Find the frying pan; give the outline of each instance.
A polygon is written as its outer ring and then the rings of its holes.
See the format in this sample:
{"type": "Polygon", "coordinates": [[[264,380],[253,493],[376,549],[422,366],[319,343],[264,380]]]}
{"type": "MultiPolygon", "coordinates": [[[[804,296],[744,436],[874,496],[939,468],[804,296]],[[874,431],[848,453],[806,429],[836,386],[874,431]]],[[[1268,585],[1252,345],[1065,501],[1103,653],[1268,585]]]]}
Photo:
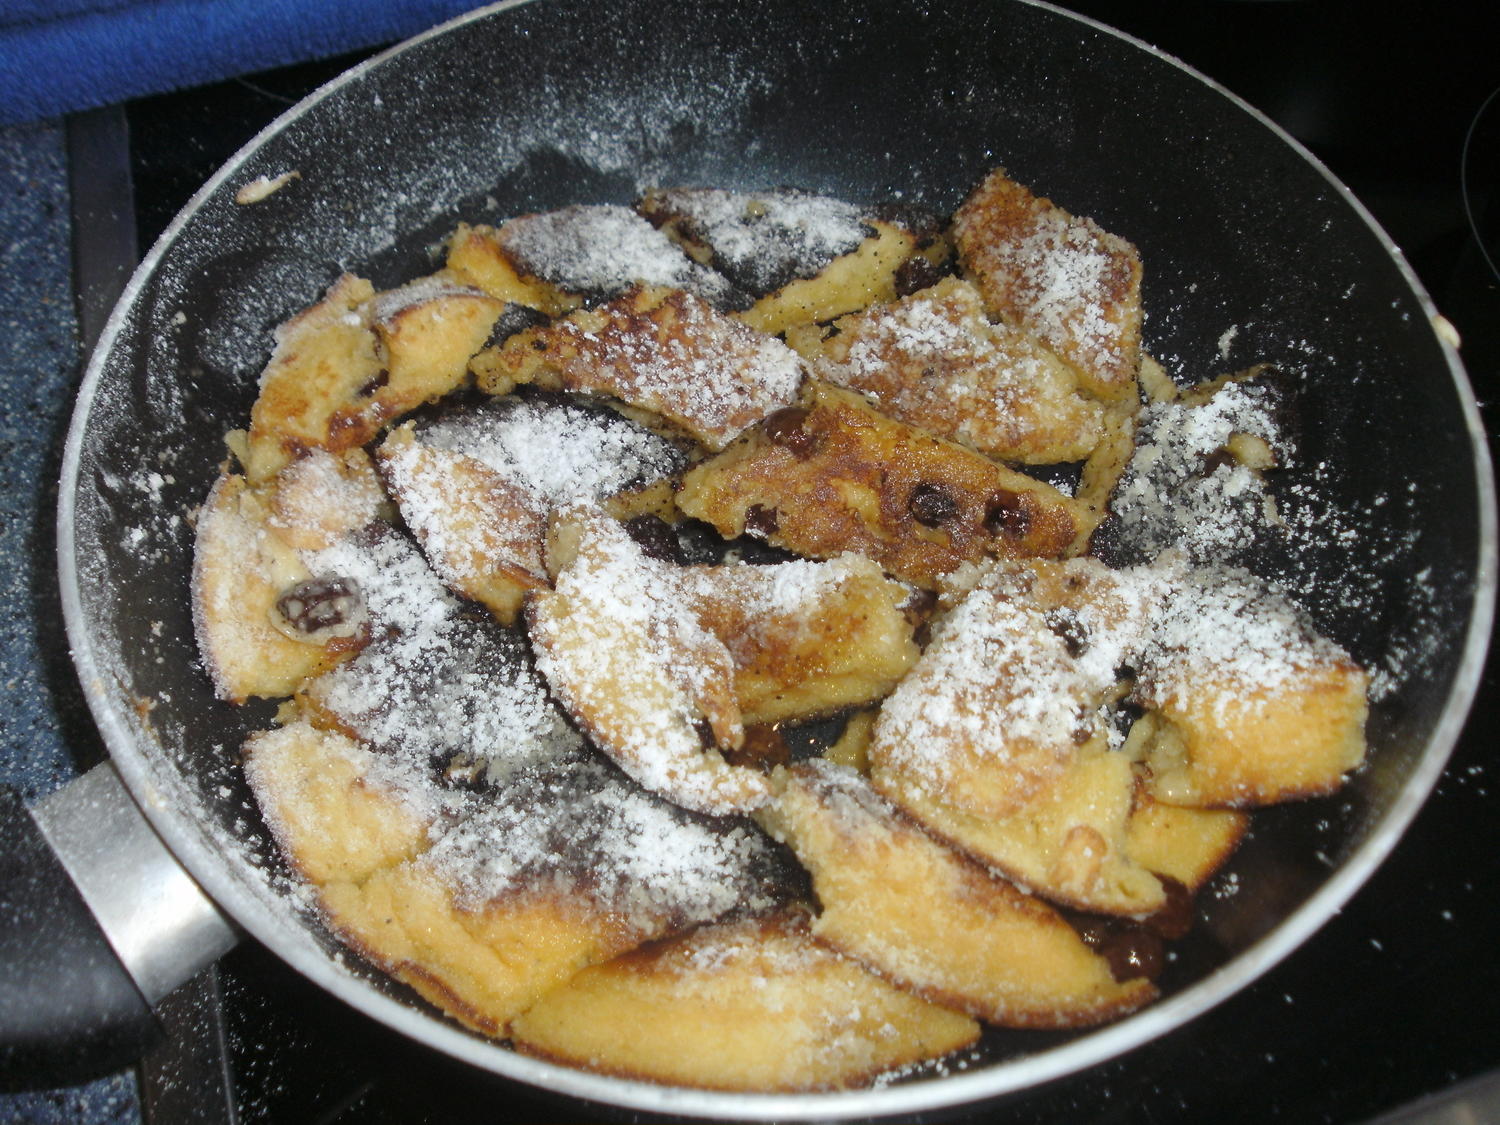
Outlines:
{"type": "MultiPolygon", "coordinates": [[[[89,365],[68,439],[58,522],[65,623],[82,683],[119,775],[153,832],[218,909],[308,977],[371,1016],[477,1067],[566,1095],[638,1110],[726,1119],[841,1119],[914,1113],[1010,1095],[1118,1055],[1190,1020],[1262,974],[1335,913],[1390,850],[1439,775],[1475,691],[1495,605],[1495,513],[1492,475],[1472,394],[1455,353],[1434,328],[1435,310],[1395,248],[1351,195],[1285,134],[1223,90],[1141,43],[1051,7],[1017,1],[891,0],[842,8],[780,0],[745,5],[684,0],[555,0],[482,9],[359,67],[285,114],[219,171],[168,229],[134,275],[89,365]],[[1146,268],[1147,348],[1175,373],[1193,380],[1269,360],[1301,380],[1301,457],[1279,482],[1290,539],[1258,564],[1292,589],[1321,627],[1378,674],[1369,728],[1371,760],[1337,797],[1268,810],[1200,908],[1200,921],[1162,977],[1164,1000],[1127,1020],[1086,1034],[1039,1036],[991,1031],[961,1073],[921,1073],[878,1090],[744,1097],[665,1088],[553,1067],[466,1032],[339,947],[292,887],[240,775],[237,749],[245,734],[270,723],[270,706],[230,707],[215,701],[195,651],[186,591],[191,549],[189,518],[224,456],[221,434],[246,418],[273,325],[312,301],[344,269],[387,287],[434,268],[433,246],[456,224],[580,202],[627,202],[650,184],[697,184],[747,189],[788,184],[862,202],[896,199],[946,212],[995,164],[1139,246],[1146,268]],[[235,204],[239,185],[294,170],[299,176],[260,203],[235,204]]],[[[66,825],[89,824],[94,801],[121,803],[108,784],[39,819],[66,852],[66,825]]],[[[201,903],[184,969],[213,954],[229,929],[201,903]]],[[[169,986],[159,956],[147,995],[169,986]]]]}

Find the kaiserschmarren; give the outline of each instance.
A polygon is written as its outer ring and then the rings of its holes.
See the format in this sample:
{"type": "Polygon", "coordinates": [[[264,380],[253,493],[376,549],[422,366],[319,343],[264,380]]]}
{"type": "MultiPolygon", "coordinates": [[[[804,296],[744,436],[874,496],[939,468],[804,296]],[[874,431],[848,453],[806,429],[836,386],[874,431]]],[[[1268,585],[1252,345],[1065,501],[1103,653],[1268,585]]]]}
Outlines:
{"type": "Polygon", "coordinates": [[[950,217],[779,188],[756,193],[662,184],[631,204],[576,205],[453,230],[441,269],[385,292],[351,274],[276,331],[254,404],[198,514],[191,597],[202,662],[225,704],[280,700],[274,724],[243,744],[244,771],[287,867],[342,942],[461,1025],[543,1059],[633,1079],[733,1091],[830,1091],[941,1066],[995,1028],[1066,1031],[1121,1018],[1156,998],[1163,947],[1191,925],[1192,899],[1230,859],[1260,806],[1330,793],[1363,761],[1368,676],[1283,590],[1187,533],[1276,515],[1265,481],[1296,452],[1276,426],[1290,383],[1273,371],[1168,373],[1144,351],[1141,256],[1127,240],[993,170],[950,217]]]}

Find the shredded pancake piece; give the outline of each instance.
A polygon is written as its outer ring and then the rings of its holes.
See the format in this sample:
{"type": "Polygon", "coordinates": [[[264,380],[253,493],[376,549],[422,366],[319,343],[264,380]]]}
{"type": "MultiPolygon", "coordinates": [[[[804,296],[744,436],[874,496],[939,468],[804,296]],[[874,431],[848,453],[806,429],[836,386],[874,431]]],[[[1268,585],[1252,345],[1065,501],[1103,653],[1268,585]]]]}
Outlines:
{"type": "Polygon", "coordinates": [[[855,250],[871,233],[870,218],[861,208],[844,201],[791,189],[744,193],[715,189],[677,189],[649,191],[637,208],[660,227],[664,225],[700,259],[712,265],[747,292],[759,298],[795,280],[811,278],[831,260],[855,250]]]}
{"type": "Polygon", "coordinates": [[[858,1085],[891,1068],[957,1050],[978,1038],[979,1026],[963,1015],[911,996],[811,938],[804,912],[793,909],[771,916],[704,927],[587,970],[548,995],[513,1023],[512,1034],[524,1052],[637,1079],[729,1090],[758,1091],[830,1090],[858,1085]],[[621,1036],[619,1029],[628,1026],[636,1033],[621,1036]]]}
{"type": "Polygon", "coordinates": [[[805,373],[801,359],[779,339],[756,332],[686,291],[639,286],[608,304],[574,313],[547,326],[522,332],[495,350],[481,354],[472,364],[482,390],[504,394],[520,383],[608,398],[648,412],[712,449],[720,449],[744,429],[794,399],[805,373]]]}
{"type": "Polygon", "coordinates": [[[812,925],[818,938],[913,992],[1003,1027],[1086,1027],[1123,1014],[1155,998],[1156,988],[1141,974],[1117,981],[1104,959],[1088,949],[1078,933],[1051,907],[940,844],[898,814],[853,770],[815,759],[787,770],[776,802],[757,815],[773,834],[788,843],[811,873],[822,911],[812,925]]]}
{"type": "Polygon", "coordinates": [[[903,608],[907,590],[887,579],[867,560],[851,557],[820,563],[801,560],[762,566],[681,567],[648,556],[618,523],[595,511],[579,510],[558,521],[555,589],[534,594],[527,615],[539,667],[564,707],[632,778],[687,807],[710,812],[746,812],[764,802],[770,792],[765,776],[754,768],[726,763],[722,752],[743,745],[746,719],[768,721],[821,713],[869,701],[889,691],[917,656],[903,608]]]}
{"type": "Polygon", "coordinates": [[[978,285],[988,306],[1001,318],[1031,332],[1076,369],[1091,393],[1105,401],[1119,401],[1133,394],[1140,360],[1142,309],[1140,295],[1142,269],[1138,252],[1128,241],[1106,231],[1091,219],[1076,217],[996,170],[979,185],[954,215],[954,231],[960,259],[978,285]]]}
{"type": "Polygon", "coordinates": [[[1002,460],[1039,464],[1083,460],[1100,441],[1106,416],[1100,403],[1078,391],[1076,374],[1027,332],[986,319],[978,292],[970,283],[949,279],[891,304],[877,305],[834,321],[831,335],[805,330],[787,336],[822,379],[866,393],[887,414],[1002,460]]]}
{"type": "Polygon", "coordinates": [[[546,531],[552,512],[571,503],[600,501],[624,489],[663,480],[683,466],[686,457],[676,445],[612,412],[548,397],[495,399],[417,429],[407,425],[394,430],[378,450],[380,469],[406,521],[437,573],[456,591],[481,602],[506,624],[515,621],[526,591],[547,585],[544,551],[546,531]]]}
{"type": "Polygon", "coordinates": [[[1153,610],[1156,592],[1148,586],[1123,583],[1097,561],[1080,559],[1061,564],[1018,562],[989,564],[953,608],[934,623],[932,640],[920,660],[883,706],[868,753],[874,775],[897,774],[920,795],[981,816],[1000,817],[1016,812],[1063,776],[1084,745],[1104,737],[1104,719],[1099,715],[1153,610]]]}

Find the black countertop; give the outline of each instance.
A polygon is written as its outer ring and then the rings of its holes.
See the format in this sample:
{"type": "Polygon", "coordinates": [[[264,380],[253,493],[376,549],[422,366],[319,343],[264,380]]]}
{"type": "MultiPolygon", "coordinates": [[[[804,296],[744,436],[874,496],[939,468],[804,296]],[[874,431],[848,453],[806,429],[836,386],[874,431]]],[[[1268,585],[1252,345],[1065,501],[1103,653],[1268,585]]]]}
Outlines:
{"type": "MultiPolygon", "coordinates": [[[[1500,1066],[1500,971],[1489,940],[1500,924],[1500,819],[1491,814],[1497,685],[1490,669],[1475,713],[1441,783],[1396,852],[1341,914],[1269,975],[1189,1026],[1117,1060],[981,1115],[985,1121],[1361,1121],[1500,1066]]],[[[1187,61],[1268,114],[1329,164],[1391,234],[1465,341],[1462,352],[1482,404],[1492,400],[1500,370],[1500,288],[1474,229],[1495,253],[1500,110],[1480,111],[1500,77],[1478,26],[1457,15],[1377,16],[1360,4],[1203,2],[1074,5],[1187,61]],[[1470,196],[1466,209],[1460,176],[1467,143],[1470,196]]],[[[362,1122],[591,1120],[449,1062],[354,1015],[251,943],[235,950],[181,1007],[192,1048],[86,1088],[0,1100],[0,1120],[159,1122],[202,1120],[362,1122]]],[[[68,270],[66,160],[60,123],[44,123],[0,136],[13,191],[7,201],[6,303],[25,310],[19,343],[0,355],[6,508],[3,545],[15,577],[1,606],[7,618],[4,778],[36,796],[97,753],[55,630],[55,583],[50,577],[50,517],[61,427],[76,378],[77,328],[58,283],[68,270]],[[45,378],[35,379],[36,348],[43,348],[45,378]]],[[[213,169],[270,118],[350,61],[336,59],[128,105],[135,222],[143,249],[213,169]]]]}

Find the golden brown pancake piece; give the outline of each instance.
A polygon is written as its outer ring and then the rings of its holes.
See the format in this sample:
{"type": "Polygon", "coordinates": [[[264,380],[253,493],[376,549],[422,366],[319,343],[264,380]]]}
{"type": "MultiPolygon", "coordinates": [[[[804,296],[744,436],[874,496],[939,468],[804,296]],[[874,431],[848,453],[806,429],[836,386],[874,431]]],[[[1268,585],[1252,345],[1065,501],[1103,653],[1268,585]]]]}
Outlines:
{"type": "Polygon", "coordinates": [[[792,912],[706,927],[587,969],[543,998],[512,1023],[512,1036],[521,1050],[553,1060],[634,1079],[733,1091],[795,1091],[840,1089],[861,1084],[891,1068],[946,1055],[977,1040],[979,1026],[968,1017],[911,996],[812,939],[803,913],[792,912]]]}
{"type": "Polygon", "coordinates": [[[986,319],[980,295],[971,284],[951,278],[895,302],[873,306],[834,321],[830,335],[815,329],[789,333],[788,340],[811,364],[819,378],[868,394],[885,414],[1005,461],[1039,464],[1084,460],[1099,443],[1104,432],[1104,407],[1078,390],[1078,376],[1028,332],[986,319]]]}
{"type": "Polygon", "coordinates": [[[1086,218],[1076,217],[1010,178],[1002,169],[996,169],[970,195],[954,215],[954,233],[961,264],[977,284],[990,310],[1004,321],[1031,332],[1077,371],[1082,382],[1096,398],[1113,403],[1133,395],[1139,366],[1142,317],[1140,256],[1133,245],[1086,218]]]}
{"type": "Polygon", "coordinates": [[[811,873],[822,911],[812,924],[815,936],[919,995],[968,1012],[988,1022],[1011,1027],[1076,1027],[1099,1023],[1139,1007],[1155,996],[1155,987],[1146,979],[1115,980],[1106,961],[1088,949],[1076,931],[1050,907],[935,841],[900,816],[853,770],[814,760],[788,769],[777,801],[757,815],[773,834],[788,843],[811,873]]]}
{"type": "Polygon", "coordinates": [[[720,454],[694,467],[684,476],[677,503],[686,514],[713,524],[726,538],[751,533],[802,555],[826,558],[851,550],[868,556],[896,577],[929,588],[960,565],[988,556],[1062,556],[1089,534],[1097,518],[1095,511],[1045,484],[970,450],[880,414],[858,393],[813,380],[797,405],[776,413],[720,454]]]}

